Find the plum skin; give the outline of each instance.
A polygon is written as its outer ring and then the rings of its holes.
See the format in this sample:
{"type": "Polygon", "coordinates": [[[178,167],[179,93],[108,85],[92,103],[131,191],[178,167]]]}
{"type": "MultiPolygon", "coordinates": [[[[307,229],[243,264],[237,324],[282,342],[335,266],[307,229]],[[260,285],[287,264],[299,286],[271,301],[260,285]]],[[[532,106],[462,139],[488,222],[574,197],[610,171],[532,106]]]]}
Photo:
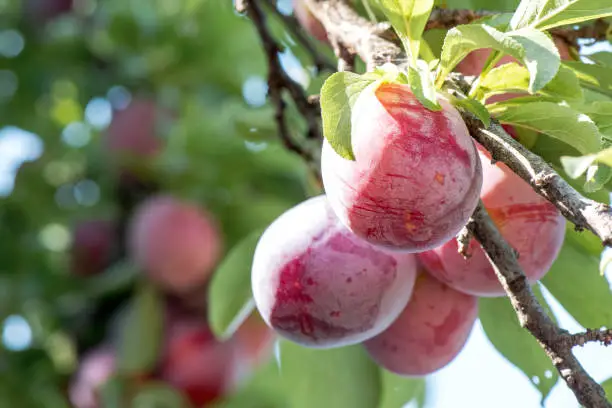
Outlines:
{"type": "Polygon", "coordinates": [[[160,153],[164,146],[163,139],[158,136],[158,125],[164,121],[173,119],[173,113],[157,105],[155,101],[142,97],[137,97],[131,101],[125,109],[114,111],[112,120],[105,134],[105,149],[114,156],[119,156],[120,160],[126,158],[141,158],[145,159],[153,157],[160,153]]]}
{"type": "Polygon", "coordinates": [[[74,274],[78,276],[91,276],[101,272],[107,267],[111,259],[115,237],[115,226],[113,222],[105,219],[93,219],[80,222],[75,225],[73,233],[74,237],[71,252],[71,269],[74,274]]]}
{"type": "Polygon", "coordinates": [[[183,392],[195,406],[201,406],[214,401],[233,390],[237,382],[236,375],[238,354],[235,342],[231,340],[221,342],[216,339],[206,322],[194,317],[180,316],[169,321],[164,349],[158,370],[160,379],[167,382],[183,392]]]}
{"type": "Polygon", "coordinates": [[[325,190],[332,207],[339,218],[353,233],[375,245],[410,252],[421,252],[438,246],[455,236],[465,224],[477,205],[482,181],[482,171],[476,148],[458,111],[444,99],[440,99],[441,111],[428,111],[414,96],[407,85],[386,83],[370,93],[363,92],[353,107],[351,140],[355,161],[347,160],[338,155],[327,141],[324,142],[322,157],[322,173],[325,190]]]}
{"type": "Polygon", "coordinates": [[[128,226],[128,248],[131,256],[139,266],[143,268],[151,280],[170,292],[184,293],[206,283],[210,277],[221,255],[222,249],[221,236],[215,220],[207,211],[191,202],[184,201],[167,194],[153,196],[141,203],[133,215],[128,226]]]}
{"type": "MultiPolygon", "coordinates": [[[[484,176],[481,196],[486,209],[502,235],[519,254],[518,260],[530,283],[540,280],[548,271],[558,255],[564,241],[566,224],[564,218],[554,205],[536,193],[529,184],[515,174],[504,164],[500,162],[492,164],[490,155],[484,148],[479,146],[479,153],[483,164],[484,176]]],[[[437,248],[418,254],[419,260],[433,276],[457,290],[483,297],[494,297],[506,295],[499,281],[483,250],[475,240],[470,241],[469,252],[472,256],[467,260],[457,253],[457,240],[452,240],[437,248]]]]}
{"type": "Polygon", "coordinates": [[[411,253],[395,253],[378,248],[355,236],[337,220],[324,195],[307,200],[287,211],[271,224],[260,238],[255,251],[252,269],[252,287],[256,305],[264,321],[281,336],[303,346],[314,348],[333,348],[359,343],[379,333],[391,324],[409,300],[416,275],[416,257],[411,253]]]}
{"type": "Polygon", "coordinates": [[[438,371],[454,360],[464,347],[478,316],[478,298],[454,290],[425,273],[421,273],[417,278],[411,300],[402,313],[390,327],[382,333],[364,343],[364,347],[372,359],[385,369],[399,375],[410,377],[424,376],[438,371]]]}

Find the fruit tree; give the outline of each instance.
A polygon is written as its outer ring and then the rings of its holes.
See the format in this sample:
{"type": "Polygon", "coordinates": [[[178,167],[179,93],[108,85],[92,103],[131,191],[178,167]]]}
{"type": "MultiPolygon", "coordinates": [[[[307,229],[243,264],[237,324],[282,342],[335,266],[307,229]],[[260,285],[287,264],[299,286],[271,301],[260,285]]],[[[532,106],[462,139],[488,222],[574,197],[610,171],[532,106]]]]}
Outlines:
{"type": "Polygon", "coordinates": [[[612,408],[612,207],[612,2],[604,0],[0,0],[0,408],[407,408],[485,407],[612,408]]]}

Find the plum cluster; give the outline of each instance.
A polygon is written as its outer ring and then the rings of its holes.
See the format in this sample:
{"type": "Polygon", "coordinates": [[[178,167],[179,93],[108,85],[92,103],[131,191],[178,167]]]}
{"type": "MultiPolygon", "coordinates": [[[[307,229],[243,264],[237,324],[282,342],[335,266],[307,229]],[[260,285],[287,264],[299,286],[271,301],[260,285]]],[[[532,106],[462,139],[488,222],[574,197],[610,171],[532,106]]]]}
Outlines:
{"type": "MultiPolygon", "coordinates": [[[[212,213],[198,204],[167,192],[147,191],[144,197],[139,198],[124,219],[83,219],[74,226],[71,268],[74,274],[85,279],[101,274],[117,256],[127,256],[142,273],[139,278],[154,284],[164,294],[165,310],[162,349],[153,370],[138,375],[137,382],[159,380],[171,385],[184,394],[193,406],[204,406],[234,391],[260,366],[270,358],[276,335],[255,312],[246,319],[231,338],[221,341],[213,335],[206,318],[206,299],[207,285],[224,252],[222,230],[212,213]]],[[[103,140],[103,144],[113,168],[118,171],[118,184],[133,192],[145,177],[139,171],[138,161],[155,158],[164,148],[163,138],[158,137],[158,124],[171,116],[150,99],[140,97],[132,100],[126,108],[116,112],[103,140]]],[[[121,330],[132,330],[121,322],[125,314],[120,311],[115,319],[118,323],[108,330],[106,338],[99,344],[83,353],[79,361],[80,365],[71,382],[70,398],[74,408],[99,408],[99,388],[107,381],[120,373],[117,362],[117,343],[121,330]]]]}
{"type": "Polygon", "coordinates": [[[479,244],[472,239],[467,260],[459,254],[455,236],[466,223],[481,198],[503,237],[519,252],[519,261],[530,282],[536,282],[548,271],[558,254],[564,239],[565,222],[559,211],[502,163],[493,163],[488,152],[472,139],[458,111],[440,96],[441,111],[430,111],[420,104],[407,85],[384,83],[377,88],[360,94],[352,110],[351,139],[354,161],[343,158],[325,141],[323,146],[321,164],[325,194],[307,200],[284,213],[269,226],[258,242],[252,266],[252,288],[257,308],[267,324],[282,337],[307,347],[332,348],[361,343],[373,360],[389,371],[406,376],[424,376],[443,368],[457,356],[463,348],[478,316],[478,298],[504,296],[504,291],[479,244]]]}

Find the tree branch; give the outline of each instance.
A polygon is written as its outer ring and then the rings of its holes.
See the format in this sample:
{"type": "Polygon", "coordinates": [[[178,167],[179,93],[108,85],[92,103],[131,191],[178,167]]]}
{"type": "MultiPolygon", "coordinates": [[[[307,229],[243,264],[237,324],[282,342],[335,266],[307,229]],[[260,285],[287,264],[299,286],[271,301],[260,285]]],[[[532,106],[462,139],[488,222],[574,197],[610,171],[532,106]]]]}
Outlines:
{"type": "Polygon", "coordinates": [[[310,103],[301,86],[292,80],[282,68],[279,56],[280,47],[268,29],[264,12],[259,5],[257,0],[241,0],[236,2],[236,7],[238,11],[247,13],[255,26],[261,39],[268,61],[268,75],[269,97],[276,109],[275,116],[280,137],[287,148],[301,156],[306,162],[312,165],[315,161],[313,154],[296,141],[293,138],[287,125],[285,116],[286,106],[282,93],[283,89],[287,90],[302,115],[308,123],[308,138],[321,139],[320,122],[320,111],[317,106],[310,103]]]}
{"type": "Polygon", "coordinates": [[[491,153],[493,159],[504,163],[519,176],[529,183],[536,192],[554,204],[565,217],[574,224],[578,230],[588,229],[600,238],[605,246],[612,246],[612,210],[610,206],[584,197],[572,187],[541,158],[526,148],[506,133],[499,123],[493,120],[488,128],[484,128],[483,124],[473,115],[465,111],[461,111],[464,120],[472,136],[491,153]]]}
{"type": "MultiPolygon", "coordinates": [[[[607,400],[603,388],[589,376],[572,352],[573,345],[577,344],[577,339],[586,339],[586,335],[572,335],[558,327],[548,316],[537,301],[512,249],[504,239],[493,223],[481,201],[467,225],[484,250],[494,269],[497,276],[510,300],[522,327],[530,331],[540,344],[580,403],[584,406],[596,408],[612,406],[607,400]]],[[[599,339],[595,335],[592,339],[599,339]]]]}

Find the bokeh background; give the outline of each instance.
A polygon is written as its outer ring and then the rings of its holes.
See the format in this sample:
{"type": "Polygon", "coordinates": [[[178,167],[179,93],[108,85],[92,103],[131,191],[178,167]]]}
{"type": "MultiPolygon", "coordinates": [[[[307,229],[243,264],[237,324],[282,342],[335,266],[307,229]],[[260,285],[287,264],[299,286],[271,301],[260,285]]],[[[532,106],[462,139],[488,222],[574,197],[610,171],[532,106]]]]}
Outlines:
{"type": "MultiPolygon", "coordinates": [[[[162,192],[204,207],[217,221],[224,254],[242,239],[263,228],[288,208],[321,191],[306,164],[278,141],[272,109],[266,100],[265,62],[258,37],[247,18],[236,13],[228,0],[0,0],[0,316],[3,331],[0,352],[0,407],[71,407],[67,394],[85,354],[103,344],[120,342],[121,320],[144,280],[126,252],[126,228],[136,206],[148,197],[162,192]],[[100,220],[111,225],[112,244],[97,248],[84,266],[75,261],[79,225],[100,220]],[[159,113],[128,116],[131,108],[142,103],[159,113]],[[112,133],[129,142],[112,142],[112,133]],[[156,142],[141,141],[153,133],[156,142]]],[[[540,395],[527,378],[492,347],[477,324],[463,353],[451,364],[428,379],[426,407],[539,407],[540,395]]],[[[275,19],[270,21],[285,47],[281,58],[284,69],[310,93],[317,93],[326,73],[318,73],[309,55],[275,19]]],[[[205,285],[188,294],[159,293],[162,302],[206,323],[205,285]]],[[[612,350],[590,344],[576,353],[597,381],[612,377],[612,350]]],[[[578,407],[564,384],[556,386],[545,405],[553,408],[578,407]]],[[[292,105],[288,105],[292,134],[309,148],[316,149],[316,143],[303,138],[307,127],[292,105]]],[[[563,327],[573,330],[581,327],[545,292],[563,327]]],[[[292,15],[291,0],[278,1],[280,14],[292,15]]],[[[604,44],[582,49],[587,53],[607,49],[604,44]]],[[[324,54],[333,55],[323,43],[313,43],[324,54]]]]}

